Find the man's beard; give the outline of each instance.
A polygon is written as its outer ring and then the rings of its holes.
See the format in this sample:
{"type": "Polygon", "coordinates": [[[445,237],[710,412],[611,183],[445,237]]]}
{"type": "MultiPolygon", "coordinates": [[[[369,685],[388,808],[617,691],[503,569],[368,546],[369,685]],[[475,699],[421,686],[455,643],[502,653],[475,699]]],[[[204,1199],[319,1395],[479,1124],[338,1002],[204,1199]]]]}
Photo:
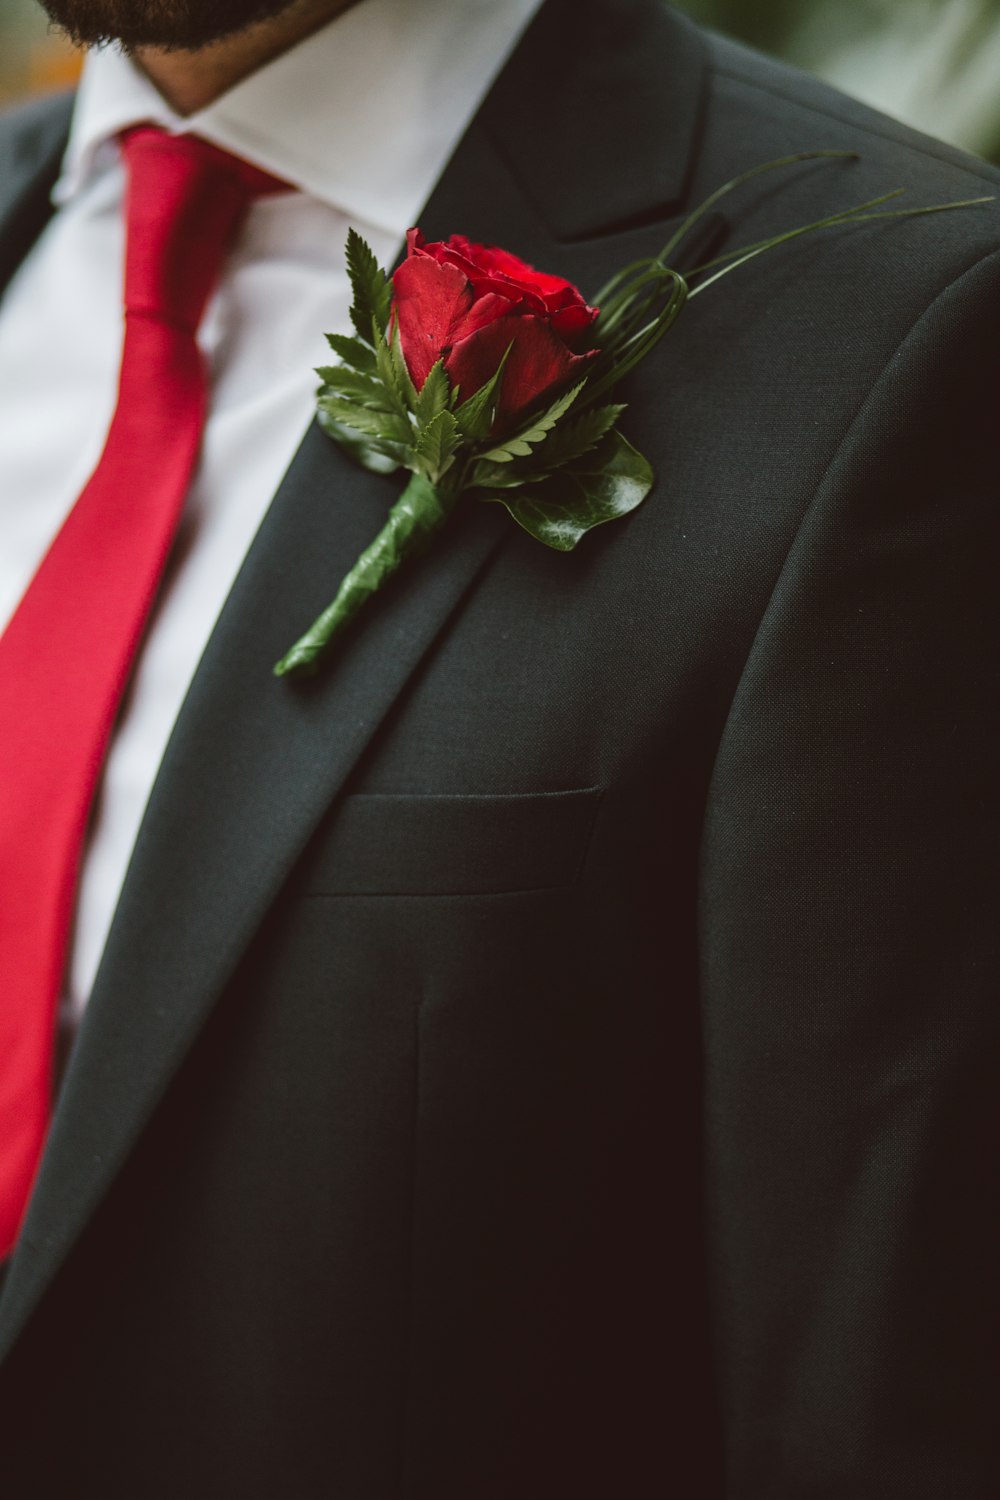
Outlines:
{"type": "Polygon", "coordinates": [[[128,51],[148,47],[176,50],[195,50],[234,35],[259,22],[273,19],[296,7],[300,0],[40,0],[55,25],[78,44],[88,46],[117,41],[128,51]]]}

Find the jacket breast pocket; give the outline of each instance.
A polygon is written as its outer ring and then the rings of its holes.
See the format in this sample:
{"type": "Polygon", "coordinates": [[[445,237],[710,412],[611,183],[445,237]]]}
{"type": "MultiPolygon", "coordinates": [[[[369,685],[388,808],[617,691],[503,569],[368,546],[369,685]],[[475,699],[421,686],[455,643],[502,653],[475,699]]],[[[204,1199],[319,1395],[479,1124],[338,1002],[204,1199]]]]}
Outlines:
{"type": "Polygon", "coordinates": [[[579,878],[600,799],[600,788],[513,795],[429,795],[355,794],[344,797],[304,858],[298,873],[298,893],[311,896],[388,896],[481,895],[572,886],[579,878]]]}

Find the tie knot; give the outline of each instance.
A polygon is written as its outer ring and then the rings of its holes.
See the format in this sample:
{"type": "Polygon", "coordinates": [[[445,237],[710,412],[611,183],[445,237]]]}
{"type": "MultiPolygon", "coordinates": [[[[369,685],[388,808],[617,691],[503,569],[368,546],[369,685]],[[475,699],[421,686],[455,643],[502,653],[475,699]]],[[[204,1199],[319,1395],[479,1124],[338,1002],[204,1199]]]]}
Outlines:
{"type": "Polygon", "coordinates": [[[173,136],[152,126],[139,126],[122,136],[122,153],[127,172],[127,244],[125,294],[126,312],[152,315],[194,333],[252,199],[288,189],[286,184],[193,135],[173,136]]]}

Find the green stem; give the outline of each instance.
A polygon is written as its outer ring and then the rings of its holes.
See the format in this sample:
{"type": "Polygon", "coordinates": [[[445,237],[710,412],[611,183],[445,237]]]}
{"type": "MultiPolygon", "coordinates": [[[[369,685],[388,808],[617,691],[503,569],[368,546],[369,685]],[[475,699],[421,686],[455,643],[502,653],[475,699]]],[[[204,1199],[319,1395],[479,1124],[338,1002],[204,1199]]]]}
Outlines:
{"type": "MultiPolygon", "coordinates": [[[[690,297],[694,297],[726,275],[769,249],[815,230],[842,224],[922,216],[934,213],[974,206],[993,201],[991,196],[918,208],[877,212],[866,212],[867,204],[786,232],[747,250],[690,291],[690,297]]],[[[898,191],[870,202],[877,203],[899,195],[898,191]]]]}
{"type": "Polygon", "coordinates": [[[827,158],[858,160],[858,152],[842,150],[818,150],[795,153],[761,164],[733,178],[717,189],[688,216],[661,251],[657,259],[666,264],[670,256],[694,225],[709,213],[716,203],[731,192],[760,175],[785,166],[811,160],[827,158]]]}
{"type": "Polygon", "coordinates": [[[756,166],[730,180],[717,189],[686,218],[655,259],[633,262],[614,275],[591,299],[593,305],[603,308],[608,299],[632,276],[638,271],[657,264],[665,265],[673,251],[693,226],[710,211],[720,199],[758,176],[787,165],[823,158],[858,159],[858,153],[844,150],[817,150],[795,153],[756,166]]]}
{"type": "Polygon", "coordinates": [[[417,554],[450,517],[460,492],[455,487],[436,487],[421,475],[414,473],[403,493],[391,509],[385,525],[342,582],[335,599],[273,669],[275,676],[316,675],[325,652],[355,618],[365,603],[409,558],[417,554]]]}
{"type": "MultiPolygon", "coordinates": [[[[729,262],[743,258],[752,252],[769,248],[777,241],[775,235],[762,239],[725,252],[689,270],[686,274],[688,280],[729,262]]],[[[838,223],[899,197],[905,193],[906,189],[899,188],[860,205],[840,211],[836,214],[791,231],[796,234],[838,223]]]]}
{"type": "Polygon", "coordinates": [[[589,377],[581,402],[581,407],[589,406],[620,382],[626,375],[649,355],[675,322],[690,294],[686,281],[679,273],[666,268],[662,276],[671,283],[671,291],[667,302],[658,315],[631,336],[623,348],[614,351],[608,368],[599,363],[597,370],[589,377]]]}

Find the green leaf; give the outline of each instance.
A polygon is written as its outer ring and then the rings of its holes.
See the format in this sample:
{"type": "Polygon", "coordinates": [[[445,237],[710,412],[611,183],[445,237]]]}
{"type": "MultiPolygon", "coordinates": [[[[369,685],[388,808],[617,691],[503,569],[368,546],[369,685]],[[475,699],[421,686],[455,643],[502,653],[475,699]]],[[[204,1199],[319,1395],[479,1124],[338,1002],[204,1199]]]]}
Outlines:
{"type": "Polygon", "coordinates": [[[485,488],[514,488],[540,483],[550,474],[580,459],[600,444],[625,410],[625,405],[617,404],[588,410],[558,425],[527,458],[499,464],[483,460],[476,464],[471,477],[472,485],[485,488]]]}
{"type": "Polygon", "coordinates": [[[416,394],[409,380],[408,374],[401,358],[380,334],[377,338],[375,353],[377,374],[384,386],[393,408],[408,421],[408,414],[411,408],[411,399],[415,404],[416,394]]]}
{"type": "Polygon", "coordinates": [[[533,474],[526,480],[525,474],[512,463],[499,464],[480,461],[474,465],[469,478],[469,487],[491,489],[501,488],[520,489],[528,482],[539,482],[545,475],[533,474]]]}
{"type": "Polygon", "coordinates": [[[369,342],[372,321],[384,335],[388,324],[392,298],[392,285],[380,267],[374,253],[363,238],[352,227],[348,234],[346,251],[347,266],[354,297],[351,313],[352,322],[362,341],[369,342]]]}
{"type": "Polygon", "coordinates": [[[326,412],[320,409],[317,419],[322,430],[355,462],[365,469],[380,474],[391,474],[412,461],[412,450],[405,445],[364,436],[343,426],[326,412]]]}
{"type": "Polygon", "coordinates": [[[458,426],[454,414],[447,409],[439,412],[421,433],[415,447],[415,466],[432,483],[437,483],[450,466],[458,443],[458,426]]]}
{"type": "Polygon", "coordinates": [[[373,437],[408,445],[413,435],[408,419],[393,412],[382,410],[372,410],[335,394],[321,394],[317,403],[319,410],[324,412],[340,425],[373,437]]]}
{"type": "Polygon", "coordinates": [[[365,373],[372,373],[375,369],[375,358],[374,349],[360,339],[338,334],[326,334],[327,341],[335,354],[347,365],[365,373]]]}
{"type": "Polygon", "coordinates": [[[462,437],[468,442],[482,442],[490,436],[496,419],[505,367],[513,345],[513,341],[508,347],[494,376],[467,401],[457,406],[455,414],[462,437]]]}
{"type": "Polygon", "coordinates": [[[418,398],[418,394],[402,352],[398,323],[394,328],[390,348],[396,388],[410,412],[416,412],[418,398]]]}
{"type": "Polygon", "coordinates": [[[576,461],[597,447],[616,423],[627,407],[623,404],[612,404],[587,410],[559,424],[533,453],[533,466],[542,471],[553,471],[576,461]]]}
{"type": "Polygon", "coordinates": [[[572,467],[564,468],[539,484],[506,494],[486,495],[483,499],[504,504],[518,523],[535,538],[552,548],[562,551],[573,550],[585,534],[597,526],[627,515],[645,499],[654,484],[653,468],[618,431],[612,430],[593,454],[572,467]]]}
{"type": "Polygon", "coordinates": [[[533,447],[542,442],[571,407],[583,390],[586,382],[582,382],[561,397],[541,415],[534,418],[523,429],[482,455],[486,461],[498,463],[511,462],[514,458],[530,456],[533,447]]]}
{"type": "Polygon", "coordinates": [[[387,393],[383,383],[376,377],[343,366],[319,367],[316,372],[324,383],[320,395],[332,394],[355,401],[364,406],[378,410],[393,411],[397,409],[391,393],[387,393]]]}
{"type": "Polygon", "coordinates": [[[432,368],[415,400],[414,410],[420,429],[426,428],[442,412],[450,409],[451,384],[444,367],[443,361],[439,360],[432,368]]]}

